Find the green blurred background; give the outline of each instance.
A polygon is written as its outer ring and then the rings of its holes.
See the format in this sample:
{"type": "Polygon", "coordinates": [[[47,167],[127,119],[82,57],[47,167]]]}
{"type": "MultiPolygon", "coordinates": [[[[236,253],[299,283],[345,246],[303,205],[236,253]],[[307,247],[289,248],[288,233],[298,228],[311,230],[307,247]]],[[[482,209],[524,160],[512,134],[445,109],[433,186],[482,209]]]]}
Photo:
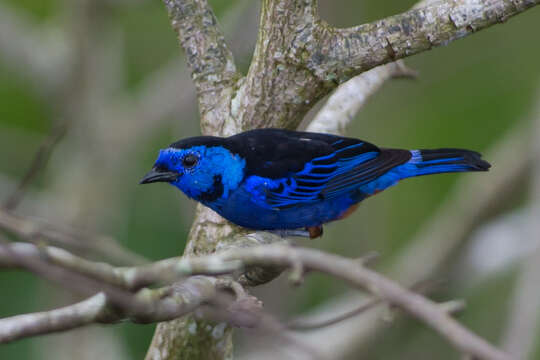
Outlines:
{"type": "MultiPolygon", "coordinates": [[[[158,149],[182,137],[199,134],[194,91],[161,1],[135,0],[39,0],[0,0],[0,25],[12,13],[25,21],[19,24],[30,36],[43,39],[27,57],[46,60],[42,47],[54,56],[79,51],[79,59],[64,65],[69,74],[52,72],[50,83],[35,79],[24,63],[11,61],[6,49],[0,47],[0,163],[0,195],[6,199],[28,167],[39,145],[58,122],[69,121],[69,131],[55,150],[46,170],[36,178],[18,212],[85,229],[91,233],[113,235],[122,245],[150,260],[181,254],[195,205],[169,186],[138,187],[138,180],[152,164],[158,149]],[[164,71],[172,71],[175,89],[159,85],[164,71]],[[156,111],[168,98],[178,102],[180,108],[162,112],[156,111]],[[138,106],[148,103],[155,113],[149,123],[138,106]],[[71,82],[66,91],[57,91],[66,80],[71,82]],[[56,49],[47,44],[60,44],[56,49]]],[[[484,152],[520,122],[529,121],[540,92],[540,9],[533,9],[507,22],[441,48],[406,59],[407,64],[419,72],[417,80],[390,80],[359,114],[347,134],[384,146],[408,148],[463,147],[484,152]]],[[[352,217],[326,227],[324,237],[309,245],[348,256],[358,256],[374,249],[382,254],[380,269],[384,269],[408,244],[413,236],[446,198],[457,179],[463,176],[482,176],[489,182],[486,173],[419,178],[407,181],[364,203],[352,217]]],[[[155,326],[124,323],[112,326],[95,326],[65,335],[53,335],[0,346],[0,359],[138,359],[144,356],[155,326]]],[[[453,274],[459,259],[453,258],[442,275],[449,283],[433,295],[439,299],[466,298],[469,306],[459,319],[492,342],[501,340],[515,278],[515,266],[506,267],[471,288],[462,286],[453,274]]],[[[461,356],[435,334],[415,321],[400,316],[373,341],[349,355],[351,359],[456,359],[461,356]]],[[[267,308],[285,319],[300,314],[348,291],[344,285],[323,276],[309,276],[303,286],[290,289],[285,276],[257,290],[267,308]]],[[[1,271],[0,317],[40,310],[74,302],[78,298],[25,272],[1,271]]],[[[256,32],[258,2],[210,1],[223,24],[242,71],[247,71],[256,32]]],[[[349,26],[407,10],[415,1],[336,0],[320,2],[321,16],[335,26],[349,26]]],[[[524,205],[528,188],[523,184],[523,191],[499,208],[509,212],[524,205]]]]}

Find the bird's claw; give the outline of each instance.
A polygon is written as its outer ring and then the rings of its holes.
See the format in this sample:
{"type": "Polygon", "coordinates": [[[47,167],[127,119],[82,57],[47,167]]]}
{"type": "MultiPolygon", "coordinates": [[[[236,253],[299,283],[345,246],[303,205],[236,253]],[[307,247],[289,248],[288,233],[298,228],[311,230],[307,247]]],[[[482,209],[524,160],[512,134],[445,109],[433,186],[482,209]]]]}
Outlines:
{"type": "Polygon", "coordinates": [[[310,232],[306,230],[294,229],[282,229],[278,230],[271,230],[267,231],[269,232],[276,235],[281,237],[282,238],[295,237],[310,238],[310,232]]]}
{"type": "Polygon", "coordinates": [[[292,237],[297,237],[308,238],[313,239],[322,236],[323,232],[322,226],[316,226],[312,227],[306,227],[305,230],[297,229],[289,229],[271,230],[267,231],[283,238],[292,237]]]}

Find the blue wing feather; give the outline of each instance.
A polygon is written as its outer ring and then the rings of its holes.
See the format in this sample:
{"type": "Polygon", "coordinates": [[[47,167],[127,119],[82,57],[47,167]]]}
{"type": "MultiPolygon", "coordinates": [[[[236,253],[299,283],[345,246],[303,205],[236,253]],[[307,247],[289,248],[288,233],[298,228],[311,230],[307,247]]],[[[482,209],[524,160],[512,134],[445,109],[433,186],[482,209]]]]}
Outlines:
{"type": "MultiPolygon", "coordinates": [[[[373,158],[356,166],[350,171],[339,176],[332,178],[321,192],[321,195],[325,198],[332,198],[357,189],[362,190],[361,187],[375,180],[388,172],[394,168],[409,161],[412,155],[408,150],[384,149],[373,158]]],[[[367,192],[366,195],[372,195],[367,192]]]]}
{"type": "Polygon", "coordinates": [[[291,174],[288,178],[280,179],[280,185],[267,190],[265,200],[268,205],[273,208],[281,209],[297,205],[315,202],[325,198],[335,197],[352,190],[371,178],[371,175],[378,174],[377,170],[385,165],[388,159],[384,158],[382,162],[377,160],[381,156],[381,151],[373,145],[362,141],[350,139],[343,139],[332,143],[335,151],[328,155],[317,157],[306,163],[302,170],[291,174]]]}
{"type": "Polygon", "coordinates": [[[254,201],[260,206],[271,209],[282,210],[300,205],[306,205],[332,199],[347,198],[357,201],[395,184],[401,179],[414,176],[445,172],[486,170],[490,165],[480,159],[480,154],[464,150],[454,149],[419,150],[381,149],[370,143],[350,138],[339,138],[332,135],[288,132],[288,147],[277,148],[274,154],[270,154],[270,147],[262,153],[272,157],[271,165],[268,170],[269,176],[253,170],[247,179],[246,186],[254,201]],[[309,145],[305,149],[298,144],[309,145]]]}

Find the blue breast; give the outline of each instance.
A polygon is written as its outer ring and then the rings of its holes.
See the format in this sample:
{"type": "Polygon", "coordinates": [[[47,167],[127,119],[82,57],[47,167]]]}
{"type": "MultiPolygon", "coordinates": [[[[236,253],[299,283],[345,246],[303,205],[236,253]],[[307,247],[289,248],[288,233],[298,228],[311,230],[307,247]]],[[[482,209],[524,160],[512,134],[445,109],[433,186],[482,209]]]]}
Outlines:
{"type": "Polygon", "coordinates": [[[316,226],[337,219],[352,205],[362,200],[365,196],[359,192],[352,192],[348,195],[326,200],[321,200],[308,204],[292,206],[284,209],[278,209],[267,206],[262,202],[257,200],[260,195],[254,194],[250,188],[244,183],[235,190],[230,193],[228,198],[217,201],[207,205],[227,219],[238,225],[248,228],[260,230],[289,229],[295,229],[312,226],[316,226]]]}
{"type": "Polygon", "coordinates": [[[313,201],[280,208],[274,207],[267,202],[265,188],[270,189],[278,187],[283,183],[281,179],[276,180],[254,176],[248,177],[234,190],[230,192],[228,198],[222,198],[214,202],[205,204],[235,224],[248,228],[260,230],[295,229],[320,225],[338,219],[353,205],[373,194],[396,184],[400,179],[404,177],[402,173],[408,171],[407,167],[393,169],[384,175],[364,185],[351,190],[343,195],[338,197],[313,199],[313,201]]]}

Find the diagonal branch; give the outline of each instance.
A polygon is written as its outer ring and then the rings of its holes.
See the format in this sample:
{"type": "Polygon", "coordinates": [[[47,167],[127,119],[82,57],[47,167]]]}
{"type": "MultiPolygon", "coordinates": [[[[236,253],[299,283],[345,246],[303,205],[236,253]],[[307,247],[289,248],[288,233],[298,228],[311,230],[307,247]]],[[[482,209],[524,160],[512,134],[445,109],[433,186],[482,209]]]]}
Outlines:
{"type": "Polygon", "coordinates": [[[106,312],[107,306],[106,296],[102,292],[95,295],[75,304],[53,310],[26,314],[0,319],[0,343],[5,343],[28,337],[68,330],[99,322],[100,317],[106,312]]]}
{"type": "MultiPolygon", "coordinates": [[[[303,318],[294,319],[287,324],[288,329],[299,331],[304,331],[315,330],[334,325],[362,314],[369,310],[373,309],[375,307],[384,303],[383,299],[374,296],[366,299],[360,305],[353,309],[330,318],[326,318],[322,320],[311,320],[303,318]]],[[[417,283],[410,288],[410,290],[424,294],[434,286],[435,282],[424,281],[417,283]]]]}
{"type": "Polygon", "coordinates": [[[40,144],[28,169],[20,181],[16,189],[8,198],[4,203],[4,207],[9,210],[14,210],[19,205],[23,198],[28,187],[32,182],[46,166],[50,157],[56,146],[63,137],[68,127],[68,122],[63,122],[63,123],[56,125],[42,143],[40,144]]]}
{"type": "Polygon", "coordinates": [[[308,126],[306,130],[312,132],[339,134],[345,134],[346,127],[354,118],[370,97],[375,93],[389,80],[393,78],[408,77],[413,77],[417,74],[412,70],[406,67],[402,60],[380,66],[365,72],[349,80],[338,87],[308,126]]]}
{"type": "Polygon", "coordinates": [[[347,282],[351,286],[367,291],[402,309],[422,321],[443,336],[464,353],[480,359],[500,360],[511,359],[508,355],[495,348],[449,316],[447,311],[432,301],[422,296],[404,288],[376,272],[359,265],[357,261],[311,249],[299,248],[293,248],[281,245],[269,245],[258,247],[234,250],[222,255],[222,259],[229,260],[241,260],[245,266],[253,265],[284,266],[293,269],[299,262],[305,270],[311,270],[325,273],[347,282]]]}
{"type": "Polygon", "coordinates": [[[95,236],[86,234],[82,231],[54,225],[37,219],[28,218],[16,215],[0,207],[0,230],[14,235],[25,241],[31,242],[42,241],[56,245],[69,248],[75,251],[84,252],[107,259],[116,263],[127,264],[141,264],[146,262],[141,256],[132,252],[118,244],[118,242],[107,236],[95,236]]]}
{"type": "Polygon", "coordinates": [[[51,246],[39,246],[27,243],[19,243],[15,242],[5,246],[0,246],[0,267],[16,268],[22,266],[17,258],[28,258],[45,259],[51,264],[56,265],[75,273],[79,273],[96,280],[128,290],[137,290],[143,287],[160,283],[169,283],[189,275],[217,275],[229,273],[242,266],[238,261],[222,261],[218,258],[214,259],[214,263],[203,262],[199,263],[198,257],[183,261],[181,257],[175,257],[136,267],[116,267],[106,263],[91,261],[75,255],[63,249],[51,246]]]}
{"type": "Polygon", "coordinates": [[[214,113],[224,104],[218,104],[222,98],[223,91],[227,90],[231,91],[236,80],[240,77],[237,72],[232,53],[227,47],[224,36],[218,26],[216,17],[206,0],[164,0],[173,28],[177,32],[180,44],[185,51],[187,62],[191,70],[192,78],[197,90],[200,110],[202,120],[201,125],[204,132],[214,132],[223,124],[222,115],[214,113]]]}
{"type": "Polygon", "coordinates": [[[454,0],[433,2],[423,7],[415,8],[403,13],[373,22],[345,29],[336,29],[322,26],[318,28],[315,37],[319,39],[309,50],[310,54],[305,65],[321,79],[332,78],[340,83],[355,75],[377,66],[441,46],[506,20],[536,5],[540,4],[540,0],[454,0]]]}
{"type": "MultiPolygon", "coordinates": [[[[402,60],[397,61],[376,67],[354,77],[341,84],[333,93],[308,126],[307,131],[337,134],[345,134],[346,128],[371,96],[379,90],[384,84],[387,81],[394,78],[413,78],[417,76],[417,72],[408,68],[402,60]]],[[[413,8],[417,8],[424,7],[435,2],[435,0],[423,0],[415,4],[413,8]]]]}

